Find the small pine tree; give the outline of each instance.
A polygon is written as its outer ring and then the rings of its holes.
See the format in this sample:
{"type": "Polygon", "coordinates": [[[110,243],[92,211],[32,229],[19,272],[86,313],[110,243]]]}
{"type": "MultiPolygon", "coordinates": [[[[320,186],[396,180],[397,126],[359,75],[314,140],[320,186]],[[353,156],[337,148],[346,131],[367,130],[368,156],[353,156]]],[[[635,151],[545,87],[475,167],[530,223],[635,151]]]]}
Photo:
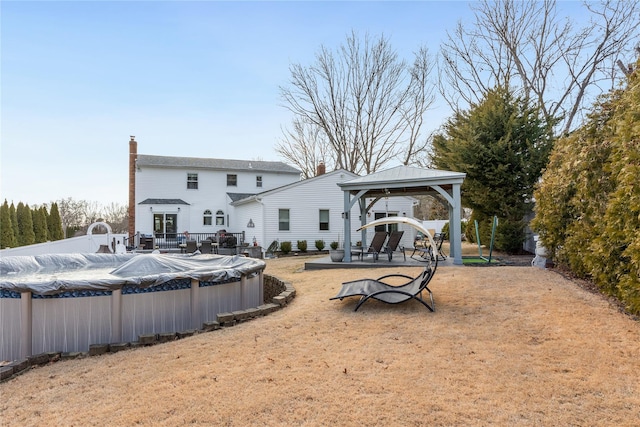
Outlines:
{"type": "Polygon", "coordinates": [[[4,204],[0,208],[0,249],[16,246],[16,241],[13,229],[11,217],[10,210],[7,200],[5,198],[4,204]]]}
{"type": "Polygon", "coordinates": [[[18,245],[21,246],[30,245],[35,243],[35,235],[34,231],[32,214],[31,210],[28,205],[24,205],[21,201],[18,205],[16,210],[18,223],[18,245]]]}
{"type": "Polygon", "coordinates": [[[50,240],[54,241],[63,239],[64,235],[63,232],[62,223],[57,203],[52,203],[47,223],[48,227],[48,235],[50,240]]]}
{"type": "Polygon", "coordinates": [[[48,233],[46,219],[46,214],[43,207],[32,210],[34,238],[34,243],[42,243],[47,241],[47,237],[48,233]]]}
{"type": "Polygon", "coordinates": [[[11,224],[13,229],[14,239],[14,246],[11,247],[14,247],[19,246],[18,239],[19,233],[17,217],[17,211],[15,207],[13,202],[12,202],[9,208],[11,220],[11,224]]]}

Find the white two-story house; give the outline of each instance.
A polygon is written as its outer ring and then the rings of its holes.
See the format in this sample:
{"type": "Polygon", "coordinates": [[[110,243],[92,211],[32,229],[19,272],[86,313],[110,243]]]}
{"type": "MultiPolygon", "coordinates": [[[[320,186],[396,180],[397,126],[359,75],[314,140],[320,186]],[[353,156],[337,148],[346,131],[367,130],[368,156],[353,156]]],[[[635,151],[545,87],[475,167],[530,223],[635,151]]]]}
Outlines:
{"type": "MultiPolygon", "coordinates": [[[[158,241],[181,241],[186,236],[204,233],[213,235],[221,230],[232,233],[244,233],[246,243],[267,247],[274,241],[291,241],[295,251],[299,240],[307,240],[308,250],[315,250],[315,240],[324,240],[327,248],[332,241],[344,242],[344,223],[342,217],[344,194],[337,184],[357,178],[356,174],[343,170],[324,173],[324,165],[319,165],[317,177],[301,180],[299,170],[282,162],[160,156],[137,154],[137,144],[132,138],[130,156],[130,204],[135,206],[133,235],[152,236],[158,241]]],[[[387,215],[412,215],[415,201],[412,197],[395,197],[379,201],[370,209],[365,222],[387,215]]],[[[351,241],[356,242],[364,238],[356,231],[361,221],[359,209],[356,205],[350,214],[352,235],[351,241]]],[[[403,245],[411,245],[413,236],[407,235],[403,240],[403,245]]]]}
{"type": "Polygon", "coordinates": [[[241,224],[236,224],[231,204],[234,200],[301,180],[300,171],[282,162],[252,161],[204,158],[158,156],[138,154],[136,158],[135,170],[136,232],[145,235],[167,235],[188,233],[214,233],[222,228],[230,231],[239,229],[241,224]]]}

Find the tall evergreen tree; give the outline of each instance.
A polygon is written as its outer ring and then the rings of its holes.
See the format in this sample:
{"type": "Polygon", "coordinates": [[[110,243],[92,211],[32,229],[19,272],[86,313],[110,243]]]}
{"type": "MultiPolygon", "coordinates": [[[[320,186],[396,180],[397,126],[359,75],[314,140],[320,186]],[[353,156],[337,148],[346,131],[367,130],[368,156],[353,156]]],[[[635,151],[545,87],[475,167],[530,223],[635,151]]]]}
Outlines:
{"type": "Polygon", "coordinates": [[[2,206],[0,206],[0,250],[9,247],[16,247],[16,239],[13,230],[10,209],[6,198],[2,206]]]}
{"type": "Polygon", "coordinates": [[[32,211],[33,226],[35,243],[42,243],[47,241],[48,229],[47,231],[46,214],[44,210],[43,212],[44,207],[41,207],[32,211]]]}
{"type": "Polygon", "coordinates": [[[32,214],[31,210],[28,205],[24,205],[21,201],[17,206],[16,213],[17,211],[18,231],[19,229],[18,238],[18,242],[19,246],[31,245],[31,244],[35,243],[35,235],[34,231],[32,214]]]}
{"type": "Polygon", "coordinates": [[[432,160],[435,166],[442,169],[467,173],[462,189],[463,204],[474,210],[474,216],[489,224],[489,217],[497,216],[500,221],[496,243],[499,248],[513,253],[521,250],[524,239],[524,216],[532,210],[530,203],[535,185],[547,160],[553,143],[552,124],[547,122],[536,107],[531,107],[528,101],[517,97],[507,88],[497,87],[489,92],[482,102],[465,111],[458,113],[445,124],[444,132],[434,136],[432,160]]]}
{"type": "Polygon", "coordinates": [[[18,224],[17,217],[17,211],[13,202],[12,202],[9,208],[9,210],[11,218],[11,224],[13,228],[13,232],[15,241],[15,245],[13,246],[19,246],[18,238],[19,234],[18,224]]]}
{"type": "Polygon", "coordinates": [[[51,205],[49,216],[47,223],[48,227],[48,235],[50,240],[54,241],[63,239],[64,236],[63,231],[61,217],[59,212],[58,205],[55,201],[51,205]]]}

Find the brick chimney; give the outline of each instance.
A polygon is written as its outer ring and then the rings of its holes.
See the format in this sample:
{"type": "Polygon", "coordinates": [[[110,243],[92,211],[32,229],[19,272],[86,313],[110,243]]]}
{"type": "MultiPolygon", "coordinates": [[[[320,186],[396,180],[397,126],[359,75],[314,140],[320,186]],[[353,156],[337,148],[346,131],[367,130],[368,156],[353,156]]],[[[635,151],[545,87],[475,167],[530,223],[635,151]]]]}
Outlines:
{"type": "Polygon", "coordinates": [[[128,217],[129,215],[128,230],[129,238],[132,239],[136,232],[135,215],[136,211],[135,206],[135,176],[136,170],[137,148],[137,143],[135,140],[135,136],[130,136],[129,147],[130,152],[129,155],[129,196],[128,217]]]}
{"type": "Polygon", "coordinates": [[[316,176],[324,175],[326,171],[326,169],[325,165],[323,161],[320,161],[319,165],[318,163],[317,169],[316,176]]]}

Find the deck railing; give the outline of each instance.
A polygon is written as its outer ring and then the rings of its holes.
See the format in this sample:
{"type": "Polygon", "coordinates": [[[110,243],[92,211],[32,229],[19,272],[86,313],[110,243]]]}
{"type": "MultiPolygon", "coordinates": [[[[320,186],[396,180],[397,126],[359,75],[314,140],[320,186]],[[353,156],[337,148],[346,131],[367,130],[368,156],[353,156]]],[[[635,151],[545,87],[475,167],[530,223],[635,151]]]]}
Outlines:
{"type": "Polygon", "coordinates": [[[207,240],[216,244],[220,248],[233,248],[240,247],[245,245],[245,233],[222,232],[224,233],[155,233],[152,235],[146,235],[138,233],[132,237],[125,239],[125,246],[131,250],[136,249],[140,250],[157,249],[180,249],[181,245],[185,244],[187,240],[194,240],[198,243],[207,240]]]}

